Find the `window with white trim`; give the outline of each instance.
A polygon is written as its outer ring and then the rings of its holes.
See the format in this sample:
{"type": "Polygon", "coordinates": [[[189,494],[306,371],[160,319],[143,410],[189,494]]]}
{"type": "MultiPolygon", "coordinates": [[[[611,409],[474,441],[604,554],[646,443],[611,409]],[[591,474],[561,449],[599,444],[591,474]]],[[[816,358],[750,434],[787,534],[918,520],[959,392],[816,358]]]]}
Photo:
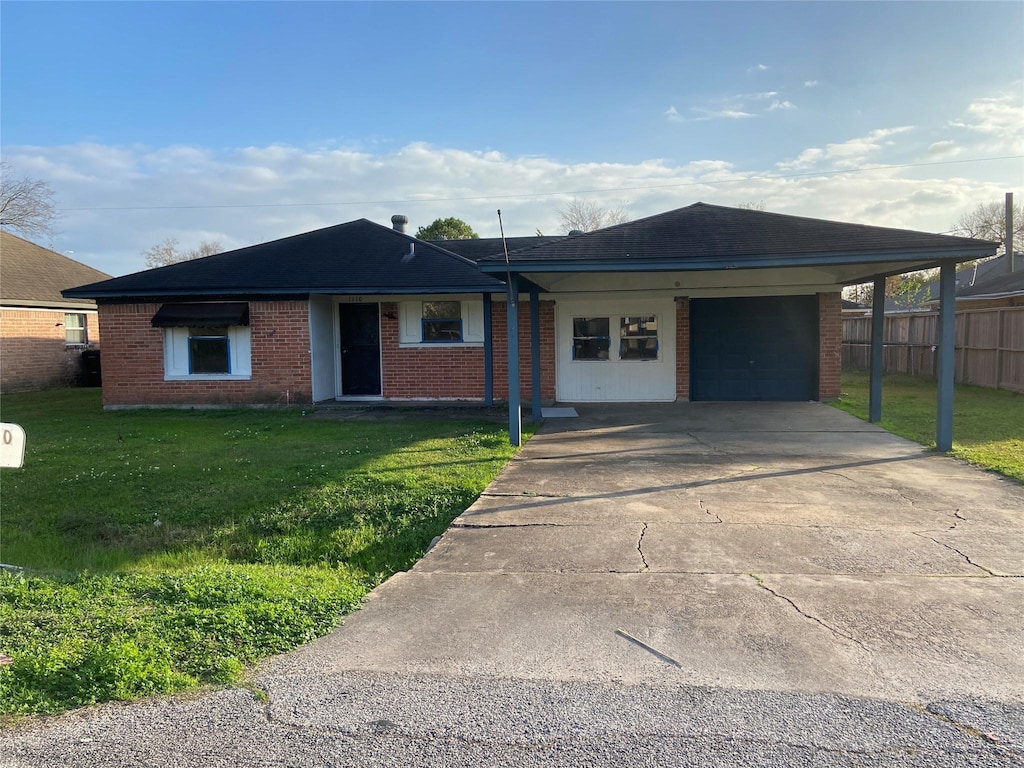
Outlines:
{"type": "Polygon", "coordinates": [[[88,343],[87,326],[87,316],[83,313],[65,313],[65,319],[64,323],[65,333],[65,341],[67,345],[84,345],[88,343]]]}
{"type": "Polygon", "coordinates": [[[468,300],[457,296],[451,297],[442,296],[418,301],[404,301],[399,304],[399,343],[403,346],[473,345],[481,346],[484,340],[483,325],[483,304],[481,300],[468,300]]]}
{"type": "Polygon", "coordinates": [[[619,360],[656,360],[658,356],[658,333],[657,318],[653,316],[625,316],[620,318],[620,337],[619,360]]]}
{"type": "Polygon", "coordinates": [[[227,380],[251,378],[251,354],[250,331],[249,326],[229,326],[216,328],[198,327],[164,327],[164,359],[166,380],[227,380]]]}
{"type": "Polygon", "coordinates": [[[573,317],[573,360],[608,360],[611,346],[610,327],[610,317],[573,317]]]}
{"type": "Polygon", "coordinates": [[[423,301],[422,305],[421,322],[421,341],[427,343],[446,342],[451,343],[463,341],[463,330],[461,301],[423,301]]]}
{"type": "Polygon", "coordinates": [[[614,315],[601,317],[573,317],[573,336],[572,361],[619,361],[623,362],[657,360],[659,355],[658,318],[653,315],[642,316],[632,315],[614,315]],[[613,345],[612,328],[617,328],[618,345],[613,345]]]}

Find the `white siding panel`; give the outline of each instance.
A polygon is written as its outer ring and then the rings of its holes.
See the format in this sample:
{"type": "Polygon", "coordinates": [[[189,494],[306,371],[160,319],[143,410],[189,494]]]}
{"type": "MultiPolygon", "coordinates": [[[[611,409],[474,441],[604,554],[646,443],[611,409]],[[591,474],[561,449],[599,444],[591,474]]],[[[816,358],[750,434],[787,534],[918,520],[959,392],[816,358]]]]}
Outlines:
{"type": "Polygon", "coordinates": [[[562,402],[673,402],[676,398],[675,365],[675,305],[672,299],[643,299],[613,296],[599,300],[556,299],[556,398],[562,402]],[[651,316],[657,316],[659,351],[658,360],[618,360],[619,318],[623,316],[651,316]],[[573,317],[611,317],[612,354],[608,360],[573,361],[573,317]]]}

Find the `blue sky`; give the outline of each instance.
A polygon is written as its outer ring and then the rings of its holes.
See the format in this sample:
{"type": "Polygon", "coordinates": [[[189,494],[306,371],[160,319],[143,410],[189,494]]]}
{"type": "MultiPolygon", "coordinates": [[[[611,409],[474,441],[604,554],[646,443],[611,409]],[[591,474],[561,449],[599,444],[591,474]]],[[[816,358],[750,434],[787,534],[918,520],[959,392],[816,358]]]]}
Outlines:
{"type": "Polygon", "coordinates": [[[393,212],[408,213],[415,229],[439,216],[459,215],[485,236],[498,233],[494,208],[502,207],[510,234],[556,233],[558,208],[577,195],[640,217],[701,200],[725,204],[762,201],[773,211],[946,232],[961,212],[1024,186],[1024,40],[1024,3],[27,3],[7,1],[0,7],[0,138],[4,157],[16,171],[49,181],[63,210],[58,232],[48,245],[116,275],[142,268],[141,251],[169,236],[189,247],[210,238],[232,248],[364,216],[385,223],[393,212]],[[863,171],[876,165],[915,167],[863,171]]]}

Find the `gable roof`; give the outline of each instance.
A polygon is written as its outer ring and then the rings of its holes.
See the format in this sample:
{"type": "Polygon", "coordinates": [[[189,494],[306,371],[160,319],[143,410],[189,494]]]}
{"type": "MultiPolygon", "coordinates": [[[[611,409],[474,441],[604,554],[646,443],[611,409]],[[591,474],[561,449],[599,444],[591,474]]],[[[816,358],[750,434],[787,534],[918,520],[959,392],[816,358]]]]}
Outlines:
{"type": "Polygon", "coordinates": [[[0,300],[3,304],[34,307],[78,308],[94,306],[94,302],[69,300],[62,295],[62,291],[88,281],[102,280],[111,277],[105,273],[5,231],[0,231],[0,300]]]}
{"type": "MultiPolygon", "coordinates": [[[[746,267],[797,266],[836,263],[953,258],[964,260],[993,254],[996,244],[974,239],[802,217],[697,203],[661,214],[527,248],[510,255],[510,261],[521,271],[578,271],[668,269],[724,269],[746,267]]],[[[481,268],[487,272],[498,272],[504,256],[481,259],[481,268]]]]}
{"type": "Polygon", "coordinates": [[[100,298],[118,298],[164,296],[294,295],[314,293],[341,294],[387,294],[504,292],[504,283],[480,273],[472,261],[446,249],[364,219],[358,220],[227,252],[66,290],[65,296],[100,298]]]}

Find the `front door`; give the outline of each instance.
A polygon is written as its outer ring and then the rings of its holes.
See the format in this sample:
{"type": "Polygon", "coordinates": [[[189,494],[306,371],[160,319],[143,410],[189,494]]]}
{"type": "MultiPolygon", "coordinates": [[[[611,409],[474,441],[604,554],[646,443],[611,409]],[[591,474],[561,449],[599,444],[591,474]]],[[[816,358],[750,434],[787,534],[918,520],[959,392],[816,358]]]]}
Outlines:
{"type": "Polygon", "coordinates": [[[342,396],[378,396],[382,394],[381,383],[379,312],[379,304],[339,304],[340,324],[341,362],[342,396]]]}

